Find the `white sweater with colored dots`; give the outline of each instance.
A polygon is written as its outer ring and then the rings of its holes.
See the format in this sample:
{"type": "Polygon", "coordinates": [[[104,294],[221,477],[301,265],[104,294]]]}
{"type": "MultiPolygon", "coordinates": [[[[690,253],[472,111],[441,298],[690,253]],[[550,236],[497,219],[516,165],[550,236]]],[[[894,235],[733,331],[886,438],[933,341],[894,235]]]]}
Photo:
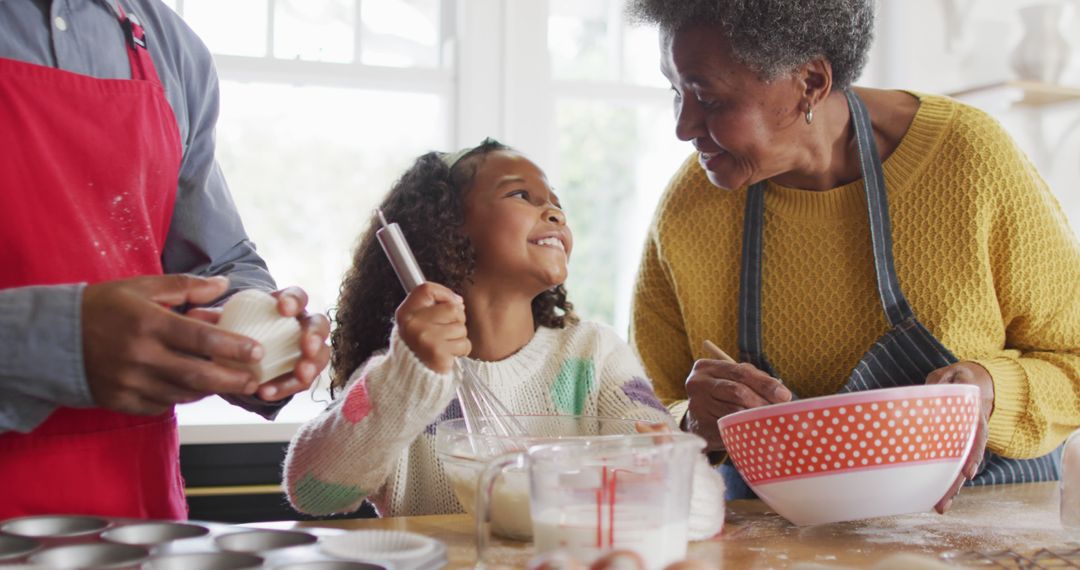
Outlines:
{"type": "MultiPolygon", "coordinates": [[[[285,463],[285,484],[290,502],[301,512],[317,515],[355,511],[366,497],[373,502],[381,516],[431,515],[462,512],[434,449],[434,424],[449,417],[460,417],[459,407],[454,399],[458,379],[451,373],[439,375],[425,366],[401,339],[395,327],[388,352],[372,357],[353,374],[345,389],[324,412],[301,427],[290,444],[285,463]]],[[[562,329],[538,328],[532,340],[516,354],[497,362],[469,361],[477,375],[513,413],[525,414],[576,414],[628,418],[676,425],[664,406],[659,402],[634,353],[611,328],[594,322],[584,322],[562,329]]],[[[715,535],[723,521],[722,480],[711,471],[704,477],[697,473],[694,479],[716,486],[703,492],[711,504],[696,504],[693,510],[715,511],[715,535]]],[[[709,470],[704,459],[699,467],[709,470]]]]}

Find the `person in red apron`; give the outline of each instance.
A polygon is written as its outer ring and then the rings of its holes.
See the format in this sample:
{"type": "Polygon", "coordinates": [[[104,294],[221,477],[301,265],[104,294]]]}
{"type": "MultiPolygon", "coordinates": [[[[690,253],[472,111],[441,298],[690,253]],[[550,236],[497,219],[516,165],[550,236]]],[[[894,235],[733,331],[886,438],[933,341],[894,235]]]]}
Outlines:
{"type": "MultiPolygon", "coordinates": [[[[48,410],[47,417],[27,433],[0,432],[0,517],[60,512],[107,516],[183,519],[187,514],[178,462],[179,443],[173,405],[221,392],[256,408],[306,388],[328,361],[326,317],[305,314],[306,295],[295,287],[278,294],[281,314],[299,317],[305,330],[302,359],[293,373],[259,387],[248,374],[214,365],[204,357],[223,355],[246,361],[262,356],[255,341],[214,328],[215,312],[199,309],[180,317],[169,308],[213,302],[228,290],[227,279],[163,274],[162,255],[169,233],[183,152],[177,121],[149,53],[145,31],[114,2],[117,36],[124,39],[132,80],[104,79],[0,57],[0,185],[1,290],[33,292],[34,287],[87,282],[76,310],[81,310],[82,358],[89,394],[96,407],[73,408],[35,391],[33,370],[16,370],[26,408],[48,410]]],[[[30,304],[21,318],[34,320],[36,308],[30,304]]],[[[52,25],[67,29],[59,16],[52,25]]],[[[8,308],[2,320],[14,320],[8,308]]],[[[58,330],[58,338],[72,332],[58,330]]]]}

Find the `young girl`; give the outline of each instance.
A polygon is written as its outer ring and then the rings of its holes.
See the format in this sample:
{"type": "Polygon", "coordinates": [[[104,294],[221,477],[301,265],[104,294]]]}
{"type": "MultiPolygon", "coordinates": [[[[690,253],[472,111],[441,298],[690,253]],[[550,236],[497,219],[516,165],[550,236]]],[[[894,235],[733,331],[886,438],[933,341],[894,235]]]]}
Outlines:
{"type": "MultiPolygon", "coordinates": [[[[426,515],[463,512],[432,447],[436,422],[460,416],[453,365],[455,357],[468,357],[478,376],[512,412],[523,414],[579,414],[629,418],[674,425],[672,418],[655,395],[631,349],[608,326],[576,319],[563,286],[573,242],[563,211],[542,170],[511,148],[489,139],[477,147],[452,155],[429,153],[420,157],[395,185],[380,207],[388,219],[400,225],[428,281],[406,296],[375,237],[376,223],[365,232],[343,284],[333,336],[333,402],[321,415],[306,423],[292,440],[284,466],[288,498],[299,511],[316,515],[354,511],[367,497],[382,516],[426,515]]],[[[712,535],[723,521],[722,503],[714,497],[712,505],[696,505],[694,510],[714,511],[712,535]]],[[[703,480],[718,486],[719,476],[703,480]]]]}

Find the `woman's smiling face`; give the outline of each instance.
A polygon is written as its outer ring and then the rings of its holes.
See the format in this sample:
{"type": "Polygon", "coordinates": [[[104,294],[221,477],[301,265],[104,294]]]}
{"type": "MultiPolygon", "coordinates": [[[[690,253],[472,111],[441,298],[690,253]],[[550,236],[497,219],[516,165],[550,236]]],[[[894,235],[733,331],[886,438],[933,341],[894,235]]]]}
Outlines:
{"type": "Polygon", "coordinates": [[[785,77],[766,83],[751,69],[735,60],[730,44],[719,25],[697,24],[661,34],[661,70],[673,88],[677,138],[692,143],[699,153],[699,161],[711,182],[719,188],[735,189],[784,173],[792,167],[795,140],[803,114],[801,93],[795,77],[785,77]]]}
{"type": "Polygon", "coordinates": [[[574,241],[557,197],[549,185],[544,172],[531,161],[514,151],[500,150],[472,159],[478,161],[477,171],[464,198],[464,231],[476,252],[476,267],[471,279],[474,285],[521,291],[531,297],[565,282],[568,274],[567,263],[574,241]]]}

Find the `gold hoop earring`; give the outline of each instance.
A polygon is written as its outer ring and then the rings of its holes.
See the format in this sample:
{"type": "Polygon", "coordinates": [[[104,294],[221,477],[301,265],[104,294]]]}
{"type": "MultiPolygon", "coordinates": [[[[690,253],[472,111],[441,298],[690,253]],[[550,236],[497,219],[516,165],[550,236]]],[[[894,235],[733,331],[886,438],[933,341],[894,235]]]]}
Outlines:
{"type": "Polygon", "coordinates": [[[807,125],[811,124],[813,120],[813,110],[812,108],[808,106],[805,116],[805,120],[807,125]]]}

